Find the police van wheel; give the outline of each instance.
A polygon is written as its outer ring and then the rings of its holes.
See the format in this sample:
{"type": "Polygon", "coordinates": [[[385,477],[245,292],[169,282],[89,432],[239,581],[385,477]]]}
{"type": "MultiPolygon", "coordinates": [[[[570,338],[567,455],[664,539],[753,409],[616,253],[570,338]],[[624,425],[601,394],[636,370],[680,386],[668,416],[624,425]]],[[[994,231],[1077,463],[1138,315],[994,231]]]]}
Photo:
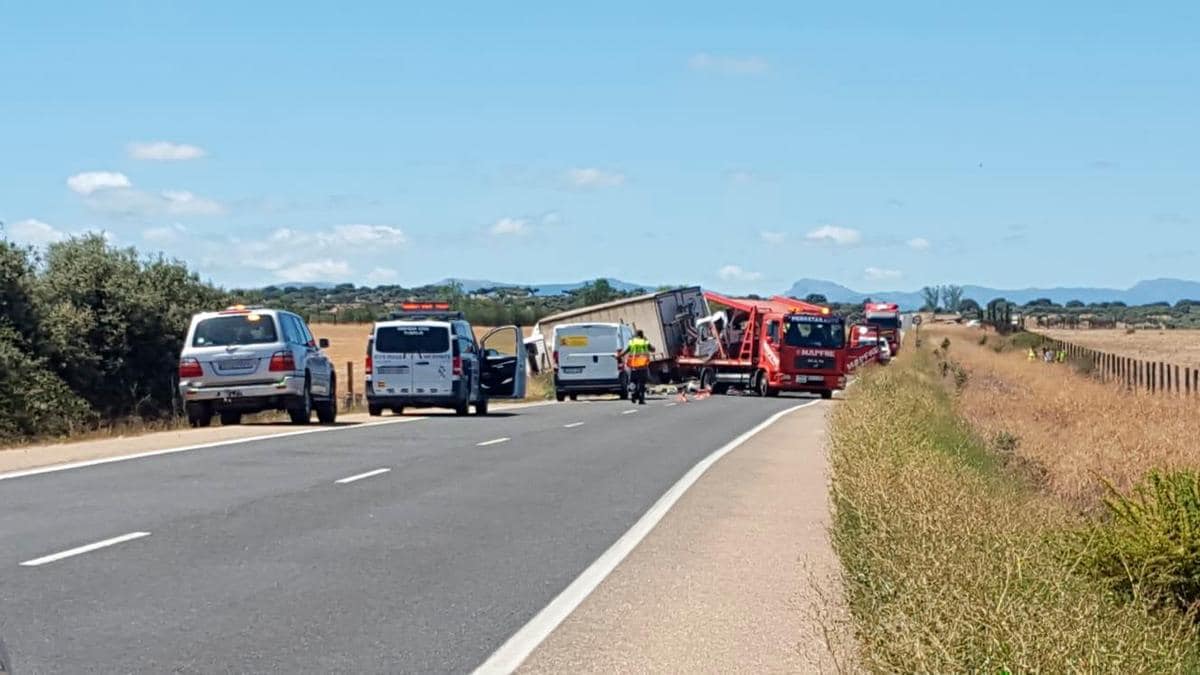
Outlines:
{"type": "Polygon", "coordinates": [[[377,417],[382,415],[383,408],[377,405],[369,404],[368,409],[369,416],[377,417]]]}
{"type": "Polygon", "coordinates": [[[478,416],[486,416],[488,413],[488,399],[482,398],[478,401],[477,401],[474,407],[475,414],[478,416]]]}
{"type": "Polygon", "coordinates": [[[556,392],[555,397],[558,402],[563,402],[566,398],[566,394],[562,392],[556,392]]]}
{"type": "Polygon", "coordinates": [[[455,410],[456,415],[460,416],[464,416],[469,413],[467,400],[462,402],[457,404],[455,410]]]}
{"type": "Polygon", "coordinates": [[[578,394],[573,393],[569,395],[570,400],[573,401],[577,401],[578,399],[578,394]]]}

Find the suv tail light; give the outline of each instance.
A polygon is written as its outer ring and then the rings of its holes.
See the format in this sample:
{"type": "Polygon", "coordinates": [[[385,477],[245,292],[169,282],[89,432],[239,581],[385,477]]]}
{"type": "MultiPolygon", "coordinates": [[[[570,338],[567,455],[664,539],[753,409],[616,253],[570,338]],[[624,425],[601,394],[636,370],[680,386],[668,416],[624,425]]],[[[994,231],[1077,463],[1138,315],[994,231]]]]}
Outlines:
{"type": "Polygon", "coordinates": [[[270,360],[269,371],[274,372],[291,372],[296,370],[295,359],[290,351],[280,351],[273,354],[270,360]]]}
{"type": "Polygon", "coordinates": [[[373,374],[373,359],[371,355],[367,355],[365,358],[364,368],[367,375],[373,374]]]}
{"type": "Polygon", "coordinates": [[[463,373],[463,361],[461,356],[454,356],[452,362],[452,374],[456,376],[461,376],[463,373]]]}
{"type": "Polygon", "coordinates": [[[203,377],[203,371],[201,365],[197,359],[193,358],[182,358],[179,363],[178,375],[181,379],[186,378],[192,378],[203,377]]]}

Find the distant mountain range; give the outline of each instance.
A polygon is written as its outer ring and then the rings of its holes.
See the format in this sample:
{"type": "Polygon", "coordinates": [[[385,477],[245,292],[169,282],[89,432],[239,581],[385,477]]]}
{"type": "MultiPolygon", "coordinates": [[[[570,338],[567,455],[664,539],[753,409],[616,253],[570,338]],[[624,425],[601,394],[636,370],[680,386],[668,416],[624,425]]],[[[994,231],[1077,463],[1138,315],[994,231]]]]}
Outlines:
{"type": "MultiPolygon", "coordinates": [[[[1069,287],[1002,289],[964,284],[964,298],[972,299],[982,305],[993,299],[1002,298],[1021,304],[1041,298],[1047,298],[1060,305],[1074,299],[1084,303],[1123,302],[1129,305],[1140,305],[1163,301],[1174,303],[1182,299],[1200,299],[1200,282],[1176,279],[1161,278],[1142,281],[1127,289],[1087,287],[1069,287]]],[[[856,303],[869,298],[876,301],[895,302],[905,309],[917,309],[925,303],[920,291],[889,291],[859,292],[830,281],[811,279],[801,279],[793,284],[786,294],[801,298],[813,293],[823,294],[829,302],[856,303]]]]}
{"type": "MultiPolygon", "coordinates": [[[[578,289],[596,280],[583,281],[571,283],[529,284],[519,284],[472,279],[444,279],[437,284],[447,284],[454,282],[460,283],[465,292],[469,293],[486,288],[522,288],[529,287],[535,289],[538,296],[554,296],[578,289]]],[[[614,289],[623,292],[633,292],[651,289],[655,287],[631,283],[610,278],[606,279],[614,289]]]]}

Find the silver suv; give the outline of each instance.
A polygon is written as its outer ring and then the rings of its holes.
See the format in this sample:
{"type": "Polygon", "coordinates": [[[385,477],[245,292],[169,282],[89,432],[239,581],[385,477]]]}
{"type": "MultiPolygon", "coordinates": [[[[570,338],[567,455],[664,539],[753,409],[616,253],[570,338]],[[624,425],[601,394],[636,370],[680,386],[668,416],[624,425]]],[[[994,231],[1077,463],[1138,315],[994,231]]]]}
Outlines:
{"type": "Polygon", "coordinates": [[[329,344],[327,339],[315,340],[305,322],[295,314],[280,310],[236,306],[220,311],[193,315],[179,363],[179,389],[191,426],[208,427],[214,415],[219,415],[222,425],[239,424],[243,414],[268,410],[287,410],[294,424],[308,424],[314,409],[321,424],[332,424],[336,418],[336,376],[330,360],[323,351],[329,344]]]}

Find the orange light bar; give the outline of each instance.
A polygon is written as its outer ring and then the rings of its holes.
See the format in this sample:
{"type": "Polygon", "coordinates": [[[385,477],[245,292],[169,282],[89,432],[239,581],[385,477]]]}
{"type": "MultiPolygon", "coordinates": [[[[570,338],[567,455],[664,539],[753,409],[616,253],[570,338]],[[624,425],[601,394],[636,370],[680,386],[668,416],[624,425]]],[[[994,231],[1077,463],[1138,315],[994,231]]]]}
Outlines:
{"type": "Polygon", "coordinates": [[[404,302],[400,308],[404,311],[444,311],[450,309],[450,302],[404,302]]]}

